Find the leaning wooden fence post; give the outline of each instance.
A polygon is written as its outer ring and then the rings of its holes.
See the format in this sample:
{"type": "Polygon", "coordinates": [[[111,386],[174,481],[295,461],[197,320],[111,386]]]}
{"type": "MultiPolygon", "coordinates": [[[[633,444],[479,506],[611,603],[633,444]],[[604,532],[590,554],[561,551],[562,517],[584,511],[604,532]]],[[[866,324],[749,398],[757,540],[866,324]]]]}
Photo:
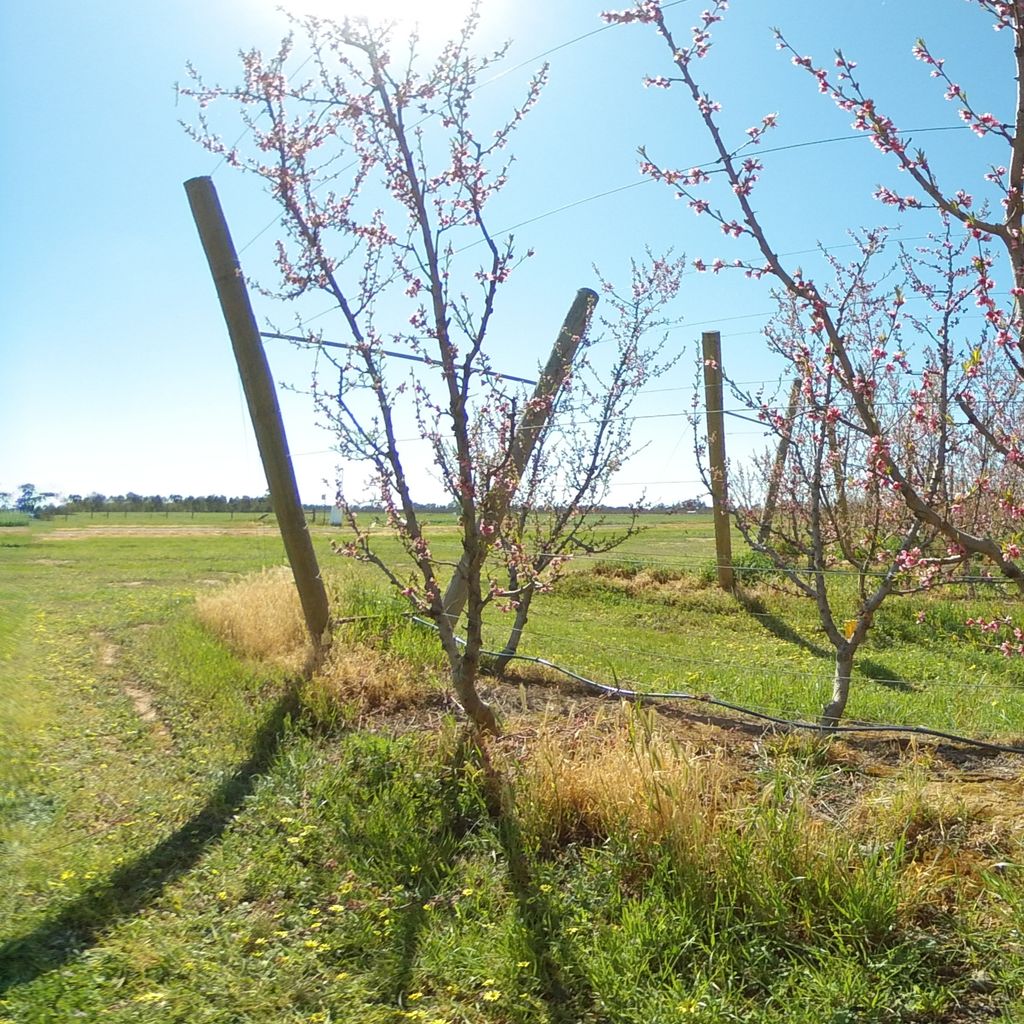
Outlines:
{"type": "Polygon", "coordinates": [[[734,590],[731,544],[731,527],[729,519],[724,422],[724,401],[721,360],[721,341],[719,332],[703,332],[702,337],[702,350],[705,393],[706,427],[707,431],[718,584],[724,591],[734,590]]]}
{"type": "Polygon", "coordinates": [[[299,496],[276,392],[238,259],[212,179],[198,176],[183,183],[209,265],[228,330],[249,410],[274,509],[301,602],[306,625],[315,649],[319,650],[324,640],[329,618],[328,600],[299,496]]]}
{"type": "MultiPolygon", "coordinates": [[[[504,519],[540,435],[550,415],[556,397],[567,377],[580,344],[587,330],[592,312],[598,300],[598,294],[589,288],[580,288],[577,293],[554,344],[548,361],[537,383],[532,397],[519,420],[508,452],[512,470],[508,477],[515,482],[508,488],[495,488],[487,508],[480,510],[491,521],[500,522],[504,519]]],[[[468,557],[463,555],[445,593],[443,603],[445,613],[454,620],[460,616],[468,596],[468,557]]]]}

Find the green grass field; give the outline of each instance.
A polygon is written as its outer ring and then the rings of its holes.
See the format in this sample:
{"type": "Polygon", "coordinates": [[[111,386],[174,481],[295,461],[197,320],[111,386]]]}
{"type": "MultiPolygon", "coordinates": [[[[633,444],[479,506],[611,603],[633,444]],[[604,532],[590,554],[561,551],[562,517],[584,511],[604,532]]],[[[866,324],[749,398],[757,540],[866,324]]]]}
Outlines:
{"type": "MultiPolygon", "coordinates": [[[[875,739],[824,743],[617,707],[533,678],[484,685],[506,714],[507,735],[480,750],[463,742],[428,635],[396,618],[392,601],[373,577],[325,554],[341,611],[380,612],[385,635],[367,623],[338,636],[339,657],[362,651],[351,681],[373,672],[365,652],[392,660],[390,672],[424,680],[421,698],[366,713],[349,697],[328,708],[329,686],[296,693],[284,671],[233,652],[197,621],[195,599],[284,558],[272,521],[199,515],[55,520],[0,532],[0,1022],[500,1022],[957,1022],[1024,1019],[1024,812],[1018,759],[875,739]]],[[[600,565],[578,564],[559,592],[538,602],[523,649],[603,681],[694,691],[811,718],[829,684],[830,667],[810,609],[761,586],[745,605],[706,584],[713,549],[706,518],[664,518],[600,565]]],[[[962,626],[965,618],[1008,608],[997,595],[964,593],[887,606],[860,664],[848,714],[856,718],[915,723],[1015,740],[1024,735],[1020,669],[962,626]]],[[[434,553],[455,551],[454,527],[445,524],[434,553]]],[[[487,635],[499,644],[508,620],[496,616],[487,635]]],[[[313,527],[320,552],[338,531],[313,527]]]]}
{"type": "MultiPolygon", "coordinates": [[[[519,653],[549,660],[599,682],[646,691],[681,690],[714,696],[782,716],[814,720],[831,691],[834,658],[812,604],[761,584],[756,576],[747,576],[749,599],[741,602],[714,587],[714,544],[710,516],[649,516],[644,531],[608,555],[579,559],[555,592],[536,603],[519,653]]],[[[1001,737],[1012,743],[1024,740],[1024,660],[1007,660],[992,641],[965,626],[967,618],[1013,614],[1020,602],[995,585],[890,601],[881,608],[868,642],[858,655],[848,717],[868,722],[906,724],[1001,737]]],[[[491,649],[500,650],[507,639],[511,616],[492,613],[484,638],[491,649]]],[[[451,559],[457,555],[455,527],[446,523],[432,545],[436,558],[451,559]]],[[[380,550],[395,560],[399,549],[381,530],[380,550]]],[[[742,551],[742,541],[736,536],[733,550],[742,551]]],[[[851,589],[849,615],[855,608],[851,589]]]]}

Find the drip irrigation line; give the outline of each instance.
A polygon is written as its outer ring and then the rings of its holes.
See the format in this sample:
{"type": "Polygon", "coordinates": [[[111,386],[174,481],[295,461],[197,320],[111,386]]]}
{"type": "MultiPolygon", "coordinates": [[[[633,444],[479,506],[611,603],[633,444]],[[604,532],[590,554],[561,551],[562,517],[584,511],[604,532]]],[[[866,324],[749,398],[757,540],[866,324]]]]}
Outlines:
{"type": "MultiPolygon", "coordinates": [[[[926,680],[902,677],[894,678],[881,678],[866,676],[863,681],[885,685],[899,685],[914,686],[924,689],[970,689],[974,691],[1001,691],[1010,690],[1021,692],[1024,688],[1024,680],[1020,683],[989,681],[984,680],[959,682],[947,679],[926,680]]],[[[724,660],[702,658],[645,650],[640,650],[603,644],[597,651],[602,654],[611,653],[639,659],[645,658],[688,665],[695,665],[717,669],[736,668],[735,663],[724,660]]],[[[802,668],[780,667],[776,669],[765,669],[763,673],[781,677],[819,680],[824,685],[827,681],[820,671],[802,668]]],[[[576,641],[571,637],[541,632],[531,627],[530,636],[571,646],[576,641]]],[[[834,660],[829,657],[820,661],[830,663],[834,660]]]]}
{"type": "MultiPolygon", "coordinates": [[[[707,694],[696,694],[683,691],[641,691],[599,683],[544,658],[515,654],[510,659],[533,663],[560,673],[589,689],[604,696],[644,703],[660,701],[688,701],[725,709],[763,721],[789,728],[815,732],[821,735],[867,733],[895,733],[928,736],[996,752],[1024,755],[1024,747],[998,743],[922,726],[873,723],[828,726],[779,716],[744,705],[722,700],[707,694]]],[[[412,616],[412,621],[436,630],[435,624],[418,616],[412,616]]],[[[493,657],[503,657],[500,652],[481,650],[481,654],[493,657]]],[[[456,635],[456,643],[465,646],[465,641],[456,635]]]]}

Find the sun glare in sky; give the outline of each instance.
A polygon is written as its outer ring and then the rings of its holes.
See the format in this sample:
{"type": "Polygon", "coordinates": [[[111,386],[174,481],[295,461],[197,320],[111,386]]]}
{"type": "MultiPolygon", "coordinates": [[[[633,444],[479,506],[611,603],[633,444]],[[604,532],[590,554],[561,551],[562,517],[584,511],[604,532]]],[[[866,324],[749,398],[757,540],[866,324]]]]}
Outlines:
{"type": "Polygon", "coordinates": [[[324,18],[365,18],[375,22],[394,22],[400,30],[418,29],[420,36],[426,40],[446,39],[459,27],[470,6],[470,0],[288,0],[284,3],[276,5],[298,15],[306,14],[324,18]]]}

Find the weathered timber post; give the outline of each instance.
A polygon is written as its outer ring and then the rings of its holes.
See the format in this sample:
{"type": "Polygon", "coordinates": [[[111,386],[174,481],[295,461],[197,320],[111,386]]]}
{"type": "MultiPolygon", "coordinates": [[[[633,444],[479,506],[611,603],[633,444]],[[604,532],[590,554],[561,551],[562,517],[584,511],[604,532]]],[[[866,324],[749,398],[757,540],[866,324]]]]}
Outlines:
{"type": "MultiPolygon", "coordinates": [[[[538,439],[550,415],[556,396],[564,383],[588,326],[592,312],[598,300],[598,294],[589,288],[581,288],[577,293],[554,344],[548,361],[536,385],[532,398],[522,413],[509,449],[510,479],[515,481],[510,487],[495,486],[487,503],[481,510],[481,516],[499,524],[505,517],[538,439]]],[[[444,611],[454,620],[460,616],[468,596],[467,574],[470,558],[464,553],[444,595],[444,611]]]]}
{"type": "Polygon", "coordinates": [[[716,331],[702,333],[702,348],[705,397],[706,423],[711,480],[711,490],[716,552],[717,579],[721,589],[732,592],[735,583],[732,565],[731,530],[728,508],[724,422],[724,402],[722,378],[720,333],[716,331]]]}
{"type": "Polygon", "coordinates": [[[316,650],[323,644],[329,616],[328,600],[299,496],[276,392],[238,259],[214,185],[210,177],[197,177],[185,182],[184,186],[214,281],[236,360],[277,520],[299,595],[307,628],[316,650]]]}
{"type": "Polygon", "coordinates": [[[757,539],[759,544],[764,544],[769,536],[789,448],[791,444],[791,433],[799,404],[802,382],[799,377],[794,379],[790,392],[787,412],[786,431],[780,438],[770,478],[757,539]]]}

